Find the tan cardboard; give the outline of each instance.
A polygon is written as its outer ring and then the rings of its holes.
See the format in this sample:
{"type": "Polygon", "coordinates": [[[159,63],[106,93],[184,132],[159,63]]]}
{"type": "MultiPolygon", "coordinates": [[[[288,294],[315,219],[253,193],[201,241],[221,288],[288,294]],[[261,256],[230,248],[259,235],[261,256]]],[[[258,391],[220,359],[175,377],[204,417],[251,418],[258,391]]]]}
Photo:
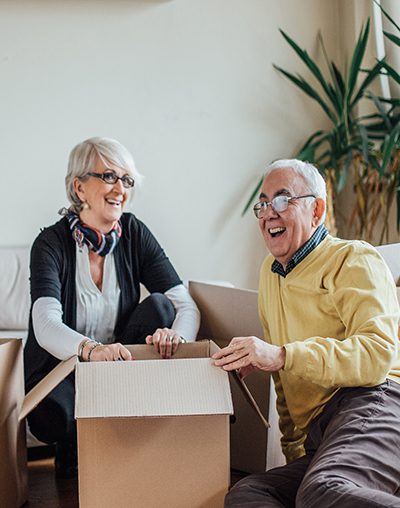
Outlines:
{"type": "Polygon", "coordinates": [[[49,393],[64,379],[73,371],[78,361],[77,356],[73,356],[68,361],[61,362],[26,395],[24,399],[19,417],[19,421],[22,421],[45,397],[49,393]]]}
{"type": "MultiPolygon", "coordinates": [[[[48,393],[72,371],[76,369],[76,413],[78,432],[79,491],[80,507],[139,506],[197,508],[221,507],[230,482],[230,466],[243,471],[264,471],[266,465],[267,423],[269,392],[269,376],[265,373],[254,373],[247,377],[245,384],[233,376],[230,385],[235,401],[235,423],[231,427],[234,438],[229,446],[229,419],[232,412],[232,405],[227,372],[215,366],[210,357],[219,347],[208,340],[204,342],[181,344],[172,360],[161,360],[152,345],[129,346],[135,362],[103,362],[81,363],[74,357],[60,364],[26,396],[20,418],[24,418],[48,393]],[[251,404],[252,397],[260,404],[264,423],[259,416],[260,410],[251,404]]],[[[219,345],[226,346],[233,336],[244,335],[262,336],[262,329],[258,319],[256,292],[191,283],[190,290],[202,313],[202,322],[199,338],[215,338],[219,345]]]]}
{"type": "Polygon", "coordinates": [[[136,360],[132,362],[103,362],[81,363],[74,358],[62,363],[43,380],[34,395],[27,395],[21,417],[25,416],[51,389],[74,369],[76,370],[76,415],[78,432],[79,496],[80,507],[89,508],[129,507],[133,506],[211,508],[222,507],[230,482],[229,439],[229,416],[233,411],[228,374],[216,366],[210,357],[218,347],[207,341],[180,345],[173,359],[161,361],[153,346],[142,345],[128,346],[136,360]]]}
{"type": "MultiPolygon", "coordinates": [[[[249,389],[256,402],[257,406],[249,404],[248,397],[238,383],[234,376],[231,376],[231,389],[235,411],[233,422],[230,427],[231,453],[231,467],[238,470],[251,473],[265,471],[267,466],[267,430],[265,421],[268,417],[270,385],[270,374],[265,372],[256,371],[245,378],[243,385],[249,389]],[[254,407],[258,407],[264,417],[263,421],[254,407]]],[[[212,340],[220,347],[226,347],[234,336],[256,336],[263,339],[264,335],[258,314],[258,293],[254,291],[212,285],[190,281],[189,290],[200,311],[201,317],[201,323],[198,338],[212,340]]]]}
{"type": "Polygon", "coordinates": [[[28,497],[26,435],[26,428],[24,423],[19,423],[18,418],[24,396],[23,361],[23,350],[22,339],[0,339],[0,448],[1,452],[0,469],[0,507],[9,508],[19,508],[27,501],[28,497]]]}
{"type": "Polygon", "coordinates": [[[136,506],[198,508],[221,507],[229,486],[230,477],[229,454],[229,416],[233,411],[227,375],[210,360],[209,342],[180,345],[178,356],[171,360],[154,359],[154,346],[128,346],[136,361],[130,362],[79,363],[76,370],[76,414],[78,430],[79,482],[80,507],[136,506]],[[192,355],[194,349],[199,358],[183,358],[192,355]]]}

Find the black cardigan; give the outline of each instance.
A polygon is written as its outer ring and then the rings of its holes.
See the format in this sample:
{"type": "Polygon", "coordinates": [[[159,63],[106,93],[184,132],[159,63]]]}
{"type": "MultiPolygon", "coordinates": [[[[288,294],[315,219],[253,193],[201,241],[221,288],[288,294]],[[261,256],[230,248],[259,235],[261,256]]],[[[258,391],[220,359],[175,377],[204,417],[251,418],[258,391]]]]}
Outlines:
{"type": "MultiPolygon", "coordinates": [[[[75,283],[76,261],[76,244],[72,236],[68,221],[65,217],[40,233],[32,246],[30,266],[31,302],[28,337],[24,352],[25,377],[26,391],[28,391],[59,363],[59,360],[49,353],[39,345],[34,334],[32,323],[32,306],[37,299],[43,297],[53,297],[61,302],[63,313],[63,322],[72,329],[76,330],[76,288],[75,283]]],[[[157,241],[147,227],[133,215],[125,213],[121,216],[122,235],[114,251],[117,278],[120,289],[120,295],[117,318],[114,332],[117,342],[133,311],[139,303],[141,282],[150,293],[157,292],[163,293],[181,282],[175,270],[157,241]]]]}

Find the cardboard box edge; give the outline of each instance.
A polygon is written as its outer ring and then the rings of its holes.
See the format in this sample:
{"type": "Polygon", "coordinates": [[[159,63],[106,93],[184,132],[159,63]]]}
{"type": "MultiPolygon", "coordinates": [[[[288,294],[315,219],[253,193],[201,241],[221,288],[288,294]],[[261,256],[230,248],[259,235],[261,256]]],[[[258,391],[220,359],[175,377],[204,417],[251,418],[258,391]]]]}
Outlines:
{"type": "Polygon", "coordinates": [[[76,355],[66,360],[61,362],[49,373],[34,387],[25,395],[18,421],[22,421],[54,388],[74,370],[76,365],[79,361],[76,355]]]}

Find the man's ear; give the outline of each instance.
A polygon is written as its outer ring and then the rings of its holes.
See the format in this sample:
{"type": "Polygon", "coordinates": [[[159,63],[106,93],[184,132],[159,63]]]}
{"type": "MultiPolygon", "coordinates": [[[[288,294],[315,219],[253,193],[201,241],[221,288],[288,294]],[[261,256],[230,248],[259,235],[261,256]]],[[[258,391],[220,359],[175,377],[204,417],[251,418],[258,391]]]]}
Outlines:
{"type": "Polygon", "coordinates": [[[316,198],[315,203],[314,214],[312,222],[313,227],[317,227],[319,224],[325,210],[325,204],[324,200],[320,198],[316,198]]]}

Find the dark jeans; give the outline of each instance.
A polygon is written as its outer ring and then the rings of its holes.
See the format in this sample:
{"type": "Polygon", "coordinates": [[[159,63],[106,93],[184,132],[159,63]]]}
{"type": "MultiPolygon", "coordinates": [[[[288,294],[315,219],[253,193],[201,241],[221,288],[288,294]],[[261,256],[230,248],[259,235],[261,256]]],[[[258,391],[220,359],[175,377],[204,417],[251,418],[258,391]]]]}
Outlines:
{"type": "MultiPolygon", "coordinates": [[[[57,443],[63,450],[76,449],[76,423],[74,417],[75,389],[75,377],[73,372],[47,395],[45,399],[28,415],[28,421],[31,433],[41,441],[48,444],[57,443]]],[[[169,299],[161,293],[153,293],[142,302],[134,311],[123,335],[119,341],[124,344],[143,344],[147,335],[152,335],[157,328],[171,327],[175,316],[175,310],[169,299]]]]}
{"type": "Polygon", "coordinates": [[[308,436],[305,442],[306,455],[284,466],[261,473],[250,475],[236,484],[227,495],[225,501],[225,508],[243,507],[250,508],[266,507],[305,508],[381,508],[385,507],[400,508],[400,385],[389,380],[380,385],[370,388],[344,388],[339,390],[327,404],[322,413],[311,422],[308,436]]]}

